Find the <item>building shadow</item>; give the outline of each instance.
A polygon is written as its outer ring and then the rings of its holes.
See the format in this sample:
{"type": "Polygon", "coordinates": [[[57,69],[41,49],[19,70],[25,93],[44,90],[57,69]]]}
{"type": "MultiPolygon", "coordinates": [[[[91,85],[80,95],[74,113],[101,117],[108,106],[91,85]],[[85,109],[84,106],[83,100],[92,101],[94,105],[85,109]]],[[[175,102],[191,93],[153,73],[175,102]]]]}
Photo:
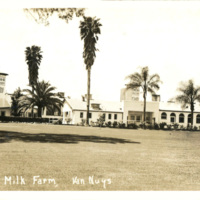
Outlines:
{"type": "Polygon", "coordinates": [[[127,143],[136,144],[140,144],[140,142],[137,142],[129,140],[118,138],[107,137],[93,136],[86,135],[68,134],[59,134],[43,133],[33,134],[17,132],[7,131],[0,131],[0,143],[6,143],[10,142],[14,140],[16,141],[31,142],[50,143],[59,143],[76,144],[80,142],[84,142],[103,143],[116,144],[120,143],[123,144],[127,143]]]}

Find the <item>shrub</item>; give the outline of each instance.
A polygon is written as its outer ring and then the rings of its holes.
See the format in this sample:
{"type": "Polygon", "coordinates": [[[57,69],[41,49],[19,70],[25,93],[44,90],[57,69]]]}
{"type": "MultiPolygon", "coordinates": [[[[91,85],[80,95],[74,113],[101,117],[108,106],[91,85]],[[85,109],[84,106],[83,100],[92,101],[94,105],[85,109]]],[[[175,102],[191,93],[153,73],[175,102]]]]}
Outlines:
{"type": "Polygon", "coordinates": [[[150,124],[148,124],[147,123],[146,128],[152,130],[153,128],[154,127],[150,124]]]}
{"type": "Polygon", "coordinates": [[[111,127],[112,123],[111,121],[108,121],[106,124],[107,127],[111,127]]]}
{"type": "Polygon", "coordinates": [[[90,125],[93,126],[95,126],[95,122],[91,121],[90,120],[90,125]]]}
{"type": "Polygon", "coordinates": [[[86,124],[86,120],[84,118],[83,120],[82,118],[81,123],[80,125],[84,126],[86,124]]]}
{"type": "Polygon", "coordinates": [[[96,124],[100,127],[102,127],[104,125],[105,119],[105,114],[103,113],[104,114],[100,114],[98,120],[97,118],[97,123],[96,124]]]}
{"type": "Polygon", "coordinates": [[[67,118],[67,124],[71,124],[69,123],[73,120],[71,118],[67,118]]]}
{"type": "Polygon", "coordinates": [[[165,129],[165,128],[167,124],[168,123],[163,122],[158,125],[160,125],[160,129],[165,129]]]}
{"type": "Polygon", "coordinates": [[[159,130],[160,128],[160,127],[156,122],[154,125],[154,129],[159,130]]]}
{"type": "Polygon", "coordinates": [[[118,124],[117,121],[114,121],[113,123],[113,127],[116,128],[118,124]]]}
{"type": "Polygon", "coordinates": [[[35,118],[21,117],[5,116],[0,116],[0,121],[3,122],[20,122],[35,123],[49,123],[49,118],[35,118]]]}
{"type": "Polygon", "coordinates": [[[177,130],[179,126],[179,125],[180,124],[176,123],[173,125],[175,130],[177,130]]]}
{"type": "Polygon", "coordinates": [[[169,130],[173,129],[172,125],[170,124],[168,125],[167,126],[168,131],[169,130]]]}
{"type": "Polygon", "coordinates": [[[128,123],[128,128],[133,129],[138,129],[138,125],[134,123],[130,123],[129,125],[128,123]]]}
{"type": "Polygon", "coordinates": [[[141,123],[137,126],[140,128],[143,128],[144,127],[143,123],[141,123]]]}
{"type": "Polygon", "coordinates": [[[121,122],[118,124],[119,128],[125,128],[126,126],[126,124],[122,122],[121,122]]]}
{"type": "Polygon", "coordinates": [[[196,127],[195,125],[193,128],[194,131],[197,131],[198,129],[197,125],[196,127]]]}
{"type": "Polygon", "coordinates": [[[58,119],[57,121],[53,122],[53,124],[61,125],[62,123],[62,119],[58,119]]]}

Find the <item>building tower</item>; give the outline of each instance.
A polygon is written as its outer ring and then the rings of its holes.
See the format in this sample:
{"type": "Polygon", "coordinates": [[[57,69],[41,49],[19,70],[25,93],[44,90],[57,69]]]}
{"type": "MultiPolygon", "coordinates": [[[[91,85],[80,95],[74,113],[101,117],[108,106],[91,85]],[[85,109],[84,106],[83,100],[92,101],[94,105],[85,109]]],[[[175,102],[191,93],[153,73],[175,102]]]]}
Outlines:
{"type": "Polygon", "coordinates": [[[6,81],[6,76],[9,74],[3,73],[0,72],[0,93],[1,97],[3,95],[5,95],[6,81]]]}

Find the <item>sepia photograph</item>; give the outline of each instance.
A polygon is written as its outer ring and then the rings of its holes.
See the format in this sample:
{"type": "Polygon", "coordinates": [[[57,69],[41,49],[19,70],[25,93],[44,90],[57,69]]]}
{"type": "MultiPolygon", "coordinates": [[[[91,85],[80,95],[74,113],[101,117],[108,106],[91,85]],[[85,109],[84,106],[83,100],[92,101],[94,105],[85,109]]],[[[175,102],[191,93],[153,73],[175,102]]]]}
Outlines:
{"type": "MultiPolygon", "coordinates": [[[[108,199],[112,197],[119,199],[136,195],[137,199],[145,199],[149,197],[148,192],[153,191],[155,200],[162,190],[162,196],[173,195],[169,191],[190,192],[185,194],[177,193],[183,199],[192,195],[200,190],[200,58],[200,1],[96,1],[92,3],[73,3],[34,5],[30,4],[14,5],[4,4],[0,9],[0,53],[1,57],[0,68],[0,156],[1,160],[0,171],[0,196],[16,194],[11,191],[29,191],[28,196],[35,191],[70,191],[80,195],[76,198],[73,194],[70,199],[108,199]],[[96,192],[95,198],[91,196],[91,191],[96,192]],[[141,192],[142,198],[138,197],[136,192],[141,192]],[[105,191],[110,191],[109,195],[105,197],[105,191]]],[[[57,193],[48,193],[52,199],[57,193]]]]}

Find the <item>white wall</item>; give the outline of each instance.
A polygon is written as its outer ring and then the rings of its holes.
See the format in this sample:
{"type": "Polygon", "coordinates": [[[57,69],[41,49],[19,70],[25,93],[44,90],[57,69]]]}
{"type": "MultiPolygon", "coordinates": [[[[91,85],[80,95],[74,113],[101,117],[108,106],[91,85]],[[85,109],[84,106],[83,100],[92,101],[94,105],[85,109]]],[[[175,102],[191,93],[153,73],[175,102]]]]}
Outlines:
{"type": "MultiPolygon", "coordinates": [[[[190,112],[181,112],[181,111],[179,112],[175,111],[177,112],[172,111],[159,111],[159,123],[160,123],[164,122],[168,124],[172,124],[172,122],[170,120],[170,114],[173,113],[177,116],[176,117],[175,123],[178,123],[180,125],[184,125],[182,126],[187,127],[188,123],[188,114],[189,116],[190,112]],[[179,116],[181,113],[184,114],[184,123],[180,123],[179,120],[179,116]],[[167,114],[167,119],[161,119],[161,114],[164,112],[167,114]]],[[[200,113],[195,113],[194,112],[193,119],[193,124],[194,126],[198,126],[199,128],[200,124],[200,123],[196,123],[196,116],[199,114],[200,114],[200,113]]]]}
{"type": "Polygon", "coordinates": [[[4,113],[5,111],[5,116],[11,116],[11,109],[9,108],[0,108],[0,117],[1,115],[2,110],[4,113]]]}
{"type": "MultiPolygon", "coordinates": [[[[71,124],[77,124],[82,122],[82,119],[85,119],[86,121],[86,110],[72,110],[70,106],[66,103],[65,103],[63,107],[63,123],[66,123],[67,117],[70,117],[72,119],[71,124]],[[80,113],[82,112],[83,114],[83,118],[80,117],[80,113]],[[68,116],[66,116],[66,112],[68,112],[68,116]]],[[[92,118],[89,119],[89,121],[97,122],[97,120],[101,114],[105,113],[105,120],[106,122],[110,121],[112,122],[116,121],[118,122],[122,122],[123,118],[123,113],[111,112],[107,111],[105,112],[101,110],[102,111],[92,111],[91,109],[90,113],[92,113],[92,118]],[[117,114],[117,118],[115,121],[114,117],[114,114],[117,114]],[[111,114],[112,119],[108,119],[109,114],[111,114]]]]}
{"type": "MultiPolygon", "coordinates": [[[[91,121],[96,122],[97,122],[97,120],[100,116],[101,114],[105,113],[105,122],[111,121],[112,122],[116,121],[118,122],[122,122],[123,118],[122,120],[123,113],[108,112],[98,111],[90,111],[91,115],[92,113],[92,118],[89,119],[90,123],[91,121]],[[114,117],[114,114],[117,114],[117,118],[115,121],[114,117]],[[111,119],[107,119],[110,113],[112,118],[111,119]]],[[[82,119],[86,119],[86,111],[73,111],[73,122],[74,124],[81,123],[82,121],[82,119]],[[80,113],[82,112],[83,114],[83,118],[80,118],[80,113]]]]}
{"type": "MultiPolygon", "coordinates": [[[[122,101],[124,113],[123,119],[123,123],[127,123],[127,118],[130,111],[137,112],[143,112],[143,110],[144,102],[142,101],[122,101]]],[[[152,112],[152,118],[155,118],[155,121],[158,122],[159,120],[159,102],[146,102],[146,112],[152,112]]]]}
{"type": "Polygon", "coordinates": [[[70,118],[73,120],[69,123],[71,124],[74,124],[75,122],[74,116],[71,108],[67,103],[64,103],[62,110],[63,118],[63,124],[66,124],[67,123],[67,119],[70,118]]]}

